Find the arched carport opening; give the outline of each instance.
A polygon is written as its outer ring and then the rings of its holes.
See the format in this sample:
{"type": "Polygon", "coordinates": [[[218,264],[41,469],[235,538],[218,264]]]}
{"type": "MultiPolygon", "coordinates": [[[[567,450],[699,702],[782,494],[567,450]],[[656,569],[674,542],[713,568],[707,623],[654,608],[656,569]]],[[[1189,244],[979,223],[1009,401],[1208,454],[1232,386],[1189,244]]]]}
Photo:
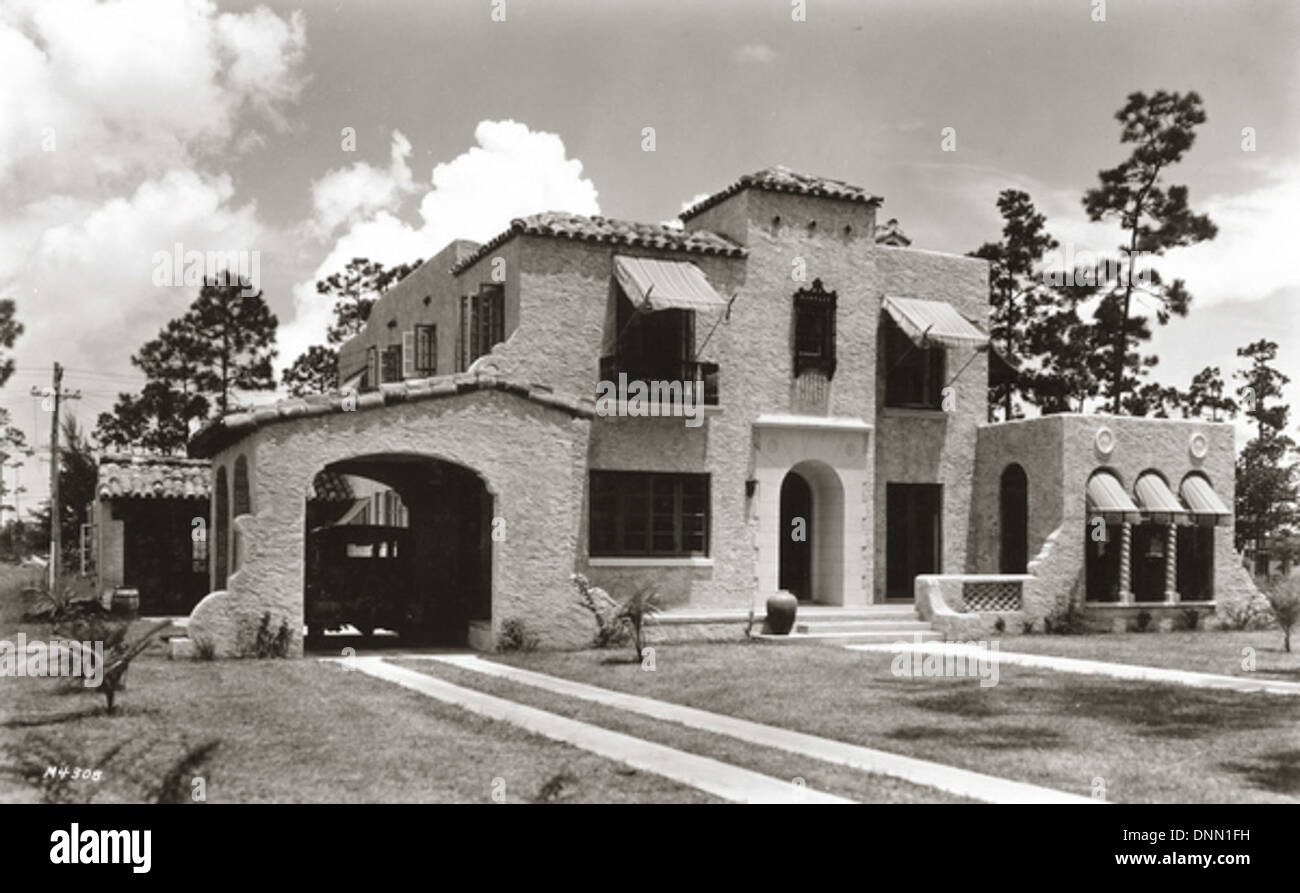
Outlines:
{"type": "Polygon", "coordinates": [[[335,461],[318,470],[305,502],[304,620],[310,644],[314,647],[337,635],[393,636],[402,644],[466,645],[471,624],[491,624],[493,498],[480,477],[468,468],[432,457],[407,454],[372,454],[335,461]]]}
{"type": "Polygon", "coordinates": [[[844,488],[835,470],[821,460],[807,460],[793,465],[782,480],[780,499],[778,574],[779,587],[791,592],[802,601],[812,601],[827,604],[843,604],[844,544],[844,488]]]}

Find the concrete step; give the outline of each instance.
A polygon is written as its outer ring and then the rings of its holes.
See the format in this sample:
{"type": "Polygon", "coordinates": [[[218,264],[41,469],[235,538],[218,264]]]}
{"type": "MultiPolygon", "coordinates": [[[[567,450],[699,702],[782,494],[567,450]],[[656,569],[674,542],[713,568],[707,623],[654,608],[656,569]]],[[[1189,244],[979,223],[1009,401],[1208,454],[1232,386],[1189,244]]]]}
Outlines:
{"type": "Polygon", "coordinates": [[[930,623],[914,619],[887,619],[857,620],[812,620],[795,623],[795,631],[799,633],[846,632],[896,632],[928,631],[932,628],[930,623]]]}
{"type": "Polygon", "coordinates": [[[916,641],[918,636],[921,642],[935,641],[940,642],[944,640],[943,634],[933,630],[912,631],[840,632],[793,633],[789,635],[760,634],[759,639],[793,645],[835,645],[904,642],[910,644],[916,641]]]}

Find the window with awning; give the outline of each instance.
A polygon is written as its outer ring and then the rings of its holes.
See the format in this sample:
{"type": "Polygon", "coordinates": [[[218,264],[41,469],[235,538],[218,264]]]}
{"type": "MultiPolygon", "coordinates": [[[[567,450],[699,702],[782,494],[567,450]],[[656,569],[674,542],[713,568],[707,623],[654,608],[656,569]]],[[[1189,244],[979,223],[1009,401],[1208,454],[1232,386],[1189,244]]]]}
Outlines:
{"type": "Polygon", "coordinates": [[[656,311],[669,310],[683,310],[692,311],[725,309],[727,302],[711,286],[700,269],[694,263],[624,256],[614,256],[614,265],[617,281],[633,304],[642,310],[656,311]]]}
{"type": "Polygon", "coordinates": [[[615,283],[610,296],[601,349],[600,372],[602,380],[617,381],[620,374],[626,374],[629,380],[703,382],[705,404],[717,404],[718,365],[696,360],[696,311],[711,311],[705,323],[712,326],[727,308],[727,301],[713,289],[698,267],[692,263],[615,255],[614,260],[615,283]]]}
{"type": "Polygon", "coordinates": [[[989,343],[989,336],[972,324],[947,302],[895,297],[886,297],[883,303],[883,309],[918,348],[942,347],[947,348],[972,347],[978,349],[985,349],[989,343]]]}
{"type": "Polygon", "coordinates": [[[1109,524],[1136,523],[1142,521],[1142,514],[1138,507],[1128,495],[1121,483],[1112,473],[1102,471],[1095,474],[1088,481],[1086,487],[1088,511],[1089,517],[1100,517],[1109,524]]]}
{"type": "Polygon", "coordinates": [[[1192,474],[1185,478],[1180,486],[1180,494],[1192,521],[1198,525],[1209,526],[1218,526],[1232,524],[1232,512],[1214,490],[1208,479],[1198,474],[1192,474]]]}
{"type": "Polygon", "coordinates": [[[1159,475],[1149,472],[1140,476],[1135,485],[1136,500],[1144,520],[1159,524],[1176,524],[1187,523],[1187,512],[1182,504],[1159,475]]]}

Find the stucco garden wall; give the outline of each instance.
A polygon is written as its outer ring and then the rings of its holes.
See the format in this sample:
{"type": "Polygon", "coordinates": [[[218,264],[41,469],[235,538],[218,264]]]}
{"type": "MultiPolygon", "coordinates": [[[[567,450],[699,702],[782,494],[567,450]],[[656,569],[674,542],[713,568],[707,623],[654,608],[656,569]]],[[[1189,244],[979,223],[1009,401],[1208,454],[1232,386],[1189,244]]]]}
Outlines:
{"type": "Polygon", "coordinates": [[[300,654],[303,601],[305,498],[314,475],[330,463],[362,456],[417,455],[454,463],[476,471],[495,500],[495,516],[504,520],[504,538],[494,543],[492,561],[492,620],[494,636],[505,619],[519,618],[549,647],[573,647],[588,643],[595,626],[576,601],[570,579],[585,517],[581,510],[589,421],[502,391],[479,390],[433,399],[366,409],[365,397],[358,411],[284,420],[256,430],[214,456],[214,467],[232,466],[238,454],[249,455],[254,514],[237,519],[244,544],[242,566],[231,577],[226,591],[210,594],[192,613],[190,638],[209,643],[218,657],[247,654],[251,636],[263,613],[270,612],[274,628],[283,618],[292,629],[294,654],[300,654]]]}

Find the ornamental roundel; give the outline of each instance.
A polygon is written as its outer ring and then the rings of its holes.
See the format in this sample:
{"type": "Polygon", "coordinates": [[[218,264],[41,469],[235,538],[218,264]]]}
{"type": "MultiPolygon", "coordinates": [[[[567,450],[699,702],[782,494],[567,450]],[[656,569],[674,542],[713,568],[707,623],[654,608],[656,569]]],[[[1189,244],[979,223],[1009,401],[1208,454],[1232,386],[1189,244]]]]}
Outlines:
{"type": "Polygon", "coordinates": [[[1208,440],[1204,433],[1197,431],[1190,435],[1188,443],[1189,453],[1196,459],[1203,459],[1207,456],[1209,448],[1208,440]]]}
{"type": "Polygon", "coordinates": [[[1115,434],[1108,427],[1102,426],[1097,429],[1094,438],[1094,444],[1097,451],[1101,456],[1108,456],[1113,452],[1116,442],[1115,434]]]}

